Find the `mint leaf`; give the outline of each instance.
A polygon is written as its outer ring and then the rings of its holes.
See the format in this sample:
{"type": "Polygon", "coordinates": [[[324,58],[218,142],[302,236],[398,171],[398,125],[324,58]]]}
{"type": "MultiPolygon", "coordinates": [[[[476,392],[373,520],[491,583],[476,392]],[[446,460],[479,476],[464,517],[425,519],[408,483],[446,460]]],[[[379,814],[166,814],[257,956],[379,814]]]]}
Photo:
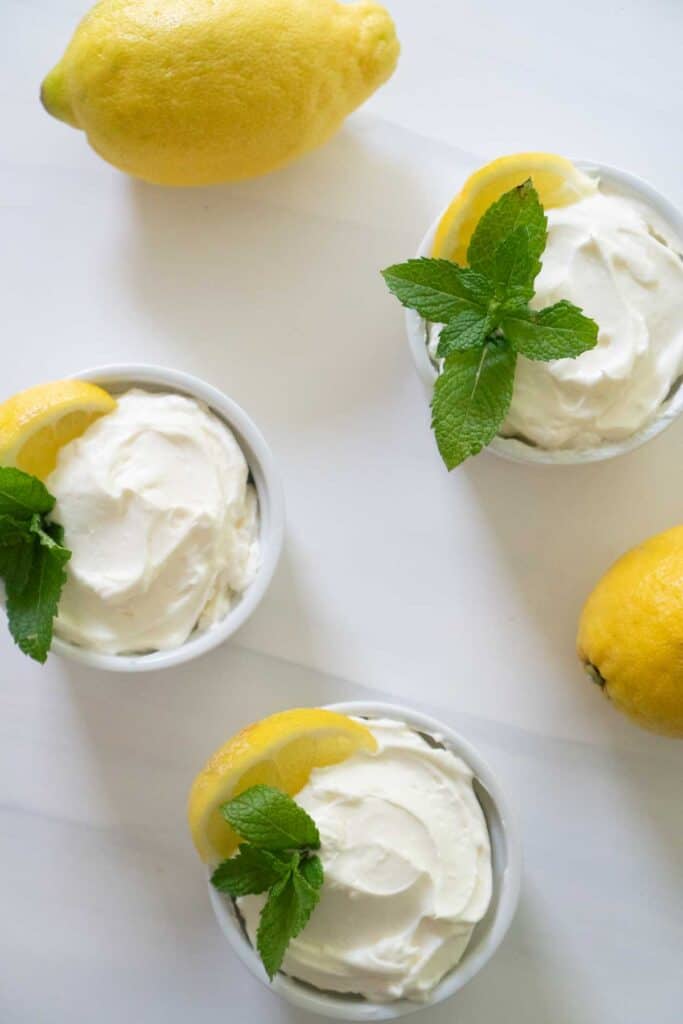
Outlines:
{"type": "Polygon", "coordinates": [[[25,520],[22,520],[8,514],[0,514],[0,548],[15,545],[25,541],[29,532],[29,526],[25,520]]]}
{"type": "Polygon", "coordinates": [[[415,309],[427,320],[445,324],[461,311],[487,305],[494,293],[487,279],[467,268],[462,268],[449,260],[421,258],[394,265],[382,271],[386,284],[403,305],[415,309]]]}
{"type": "Polygon", "coordinates": [[[72,553],[56,543],[45,533],[48,543],[43,538],[43,530],[33,543],[22,546],[22,557],[27,560],[19,567],[15,565],[8,574],[5,565],[5,584],[9,627],[13,638],[22,651],[40,663],[44,663],[52,641],[54,617],[57,613],[59,598],[66,579],[65,566],[72,553]]]}
{"type": "Polygon", "coordinates": [[[11,589],[13,593],[19,594],[27,584],[32,565],[35,540],[28,534],[21,543],[0,547],[0,576],[4,580],[6,593],[11,589]]]}
{"type": "Polygon", "coordinates": [[[445,358],[453,351],[479,347],[483,344],[494,325],[493,317],[484,309],[472,308],[460,312],[441,329],[436,355],[440,358],[445,358]]]}
{"type": "Polygon", "coordinates": [[[467,260],[472,269],[490,280],[496,280],[496,254],[501,245],[519,228],[524,228],[528,237],[529,274],[533,271],[545,248],[547,237],[547,219],[532,181],[529,179],[522,184],[508,191],[489,207],[478,223],[468,247],[467,260]]]}
{"type": "Polygon", "coordinates": [[[511,403],[516,359],[516,354],[505,341],[488,342],[481,348],[452,353],[446,360],[443,372],[436,381],[432,403],[432,425],[440,452],[449,470],[454,468],[470,456],[476,454],[495,437],[507,414],[511,403]]]}
{"type": "Polygon", "coordinates": [[[563,300],[540,311],[520,310],[503,318],[502,329],[514,348],[529,359],[546,361],[563,358],[574,358],[595,346],[599,329],[596,323],[570,302],[563,300]]]}
{"type": "Polygon", "coordinates": [[[0,575],[4,581],[9,629],[15,641],[22,651],[41,663],[45,662],[52,639],[53,622],[66,576],[64,567],[72,554],[63,546],[63,530],[57,523],[48,523],[45,517],[54,508],[55,500],[40,480],[15,468],[0,466],[0,575]]]}
{"type": "Polygon", "coordinates": [[[295,870],[292,875],[292,881],[296,892],[298,905],[292,938],[295,938],[304,929],[320,899],[320,889],[322,884],[311,884],[303,870],[295,870]]]}
{"type": "Polygon", "coordinates": [[[494,267],[496,296],[499,302],[515,306],[528,303],[534,294],[534,281],[541,268],[541,263],[530,254],[528,233],[524,227],[519,227],[497,248],[494,258],[494,267]]]}
{"type": "Polygon", "coordinates": [[[63,547],[63,529],[60,524],[45,522],[41,516],[34,513],[29,524],[29,531],[36,536],[41,544],[46,547],[52,549],[63,547]]]}
{"type": "MultiPolygon", "coordinates": [[[[280,968],[289,942],[303,930],[320,898],[320,886],[311,883],[302,870],[295,868],[272,887],[261,914],[257,936],[257,949],[271,981],[280,968]]],[[[316,869],[309,867],[308,871],[312,877],[316,869]]],[[[322,869],[320,865],[320,879],[322,876],[322,869]]],[[[310,859],[317,861],[318,857],[310,859]]]]}
{"type": "Polygon", "coordinates": [[[244,842],[235,856],[222,862],[214,871],[211,877],[211,881],[215,888],[236,898],[250,894],[258,894],[266,891],[288,874],[298,859],[298,855],[283,856],[260,849],[244,842]]]}
{"type": "Polygon", "coordinates": [[[598,326],[568,301],[534,313],[529,307],[547,240],[547,219],[531,178],[505,193],[487,209],[474,230],[467,252],[468,269],[444,259],[413,259],[382,271],[388,286],[404,305],[416,309],[425,320],[442,324],[436,354],[444,363],[436,383],[432,403],[432,425],[440,452],[450,470],[491,442],[506,418],[512,399],[517,352],[531,359],[546,360],[576,356],[597,344],[598,326]]]}
{"type": "Polygon", "coordinates": [[[274,851],[313,848],[319,848],[320,842],[317,827],[306,811],[280,790],[264,785],[256,785],[222,806],[221,810],[225,818],[241,838],[258,847],[274,851]]]}
{"type": "Polygon", "coordinates": [[[293,874],[291,869],[270,891],[262,911],[257,932],[257,949],[271,982],[281,966],[286,949],[294,933],[301,915],[299,897],[293,879],[293,874]]]}
{"type": "Polygon", "coordinates": [[[45,532],[60,546],[64,547],[64,529],[61,524],[54,521],[49,521],[44,524],[45,532]]]}
{"type": "Polygon", "coordinates": [[[29,520],[33,514],[46,515],[54,508],[55,500],[41,481],[37,478],[12,467],[0,467],[0,515],[14,517],[21,520],[29,520]]]}
{"type": "Polygon", "coordinates": [[[236,898],[250,894],[269,892],[260,917],[257,935],[257,949],[271,980],[280,968],[289,941],[305,927],[319,899],[323,878],[323,867],[319,857],[307,852],[320,846],[318,830],[310,816],[285,793],[265,785],[256,785],[222,806],[221,811],[236,832],[247,841],[241,844],[236,855],[220,864],[212,874],[211,882],[218,889],[236,898]]]}
{"type": "Polygon", "coordinates": [[[300,862],[299,869],[302,875],[309,885],[319,889],[322,885],[324,880],[323,866],[320,859],[317,855],[313,855],[300,862]]]}

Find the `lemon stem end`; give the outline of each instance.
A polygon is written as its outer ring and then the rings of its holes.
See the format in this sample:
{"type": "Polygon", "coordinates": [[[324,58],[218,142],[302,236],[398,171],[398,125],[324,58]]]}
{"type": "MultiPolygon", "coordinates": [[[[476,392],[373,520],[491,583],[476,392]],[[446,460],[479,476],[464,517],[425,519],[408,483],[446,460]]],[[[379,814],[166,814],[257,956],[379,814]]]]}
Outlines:
{"type": "Polygon", "coordinates": [[[75,128],[79,127],[69,101],[61,61],[46,76],[42,83],[40,93],[40,99],[43,106],[50,115],[70,125],[75,128]]]}

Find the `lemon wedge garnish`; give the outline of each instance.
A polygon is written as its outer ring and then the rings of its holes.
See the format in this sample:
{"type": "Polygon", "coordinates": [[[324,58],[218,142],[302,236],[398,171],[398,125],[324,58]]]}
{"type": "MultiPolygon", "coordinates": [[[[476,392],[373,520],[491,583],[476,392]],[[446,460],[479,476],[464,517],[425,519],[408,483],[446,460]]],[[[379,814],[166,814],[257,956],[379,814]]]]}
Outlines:
{"type": "Polygon", "coordinates": [[[478,222],[486,211],[501,195],[530,178],[539,195],[541,203],[546,209],[566,206],[597,191],[597,183],[568,160],[558,155],[543,153],[521,153],[501,157],[482,167],[469,177],[442,217],[437,229],[431,256],[449,259],[462,265],[466,264],[468,246],[478,222]]]}
{"type": "Polygon", "coordinates": [[[93,421],[116,408],[116,400],[100,387],[91,383],[77,380],[65,380],[39,385],[18,393],[0,405],[0,465],[14,466],[43,480],[50,474],[55,467],[60,448],[81,435],[93,421]]]}
{"type": "Polygon", "coordinates": [[[221,815],[220,806],[255,784],[271,785],[293,796],[305,785],[312,769],[338,763],[360,750],[372,752],[376,749],[376,740],[368,728],[344,715],[324,709],[302,708],[277,713],[245,728],[216,751],[194,781],[189,798],[188,819],[193,841],[202,860],[212,863],[229,857],[237,847],[238,837],[221,815]]]}

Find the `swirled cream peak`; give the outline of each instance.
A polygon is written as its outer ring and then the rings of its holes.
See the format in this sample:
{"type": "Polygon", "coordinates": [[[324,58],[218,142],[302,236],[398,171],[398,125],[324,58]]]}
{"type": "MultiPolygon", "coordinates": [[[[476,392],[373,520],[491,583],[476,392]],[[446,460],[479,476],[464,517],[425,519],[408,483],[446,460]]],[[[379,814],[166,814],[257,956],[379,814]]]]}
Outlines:
{"type": "Polygon", "coordinates": [[[548,239],[532,305],[537,309],[567,298],[599,324],[598,346],[576,358],[545,363],[518,358],[512,404],[502,434],[518,435],[546,449],[590,447],[627,438],[653,420],[683,370],[683,262],[679,256],[680,241],[673,239],[658,215],[636,199],[600,188],[595,194],[563,208],[547,210],[548,239]]]}
{"type": "Polygon", "coordinates": [[[120,396],[115,411],[97,420],[80,438],[65,446],[46,484],[57,500],[54,516],[64,527],[66,545],[73,551],[55,625],[59,637],[100,652],[123,653],[168,649],[181,645],[198,625],[205,628],[225,615],[234,599],[248,586],[258,564],[257,504],[243,453],[230,429],[199,402],[177,394],[151,393],[135,389],[120,396]]]}
{"type": "MultiPolygon", "coordinates": [[[[320,989],[359,994],[376,1001],[424,997],[462,957],[476,924],[485,914],[491,898],[491,853],[486,821],[473,789],[471,769],[450,751],[431,747],[424,738],[399,721],[374,720],[368,724],[379,743],[376,753],[359,753],[334,766],[314,770],[306,787],[295,797],[318,824],[325,878],[320,901],[304,931],[290,943],[282,966],[285,972],[320,989]]],[[[253,943],[264,897],[250,896],[238,901],[253,943]]]]}

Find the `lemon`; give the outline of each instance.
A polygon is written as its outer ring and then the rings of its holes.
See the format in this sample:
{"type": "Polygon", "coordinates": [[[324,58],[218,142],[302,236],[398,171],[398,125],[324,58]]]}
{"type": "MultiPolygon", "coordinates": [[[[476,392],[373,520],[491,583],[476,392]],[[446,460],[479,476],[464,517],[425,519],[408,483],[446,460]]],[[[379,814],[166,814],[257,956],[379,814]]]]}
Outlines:
{"type": "Polygon", "coordinates": [[[36,386],[15,395],[0,405],[0,465],[17,467],[44,480],[55,467],[59,449],[82,434],[93,421],[116,408],[116,401],[103,389],[91,383],[75,380],[64,380],[36,386]]]}
{"type": "Polygon", "coordinates": [[[190,793],[188,815],[192,838],[203,861],[212,862],[231,856],[239,839],[220,813],[219,806],[255,784],[265,784],[277,787],[290,795],[296,794],[306,783],[312,769],[340,762],[359,750],[372,751],[376,749],[376,741],[368,728],[344,715],[324,709],[304,708],[277,713],[245,728],[216,752],[196,778],[190,793]]]}
{"type": "Polygon", "coordinates": [[[648,540],[621,557],[602,578],[588,599],[581,615],[577,642],[579,655],[593,679],[615,706],[646,728],[669,735],[683,737],[683,526],[677,526],[648,540]]]}
{"type": "Polygon", "coordinates": [[[198,185],[249,178],[274,170],[328,140],[349,113],[362,103],[393,73],[400,49],[388,11],[371,0],[347,4],[331,0],[122,0],[101,0],[80,23],[61,61],[44,79],[40,98],[50,114],[84,131],[94,149],[117,168],[151,182],[169,185],[198,185]]]}
{"type": "Polygon", "coordinates": [[[543,153],[521,153],[501,157],[482,167],[471,175],[444,214],[438,226],[433,247],[433,256],[450,259],[462,265],[466,264],[468,246],[477,224],[490,205],[507,191],[531,178],[545,209],[566,206],[596,191],[596,183],[566,159],[558,155],[543,153]]]}

